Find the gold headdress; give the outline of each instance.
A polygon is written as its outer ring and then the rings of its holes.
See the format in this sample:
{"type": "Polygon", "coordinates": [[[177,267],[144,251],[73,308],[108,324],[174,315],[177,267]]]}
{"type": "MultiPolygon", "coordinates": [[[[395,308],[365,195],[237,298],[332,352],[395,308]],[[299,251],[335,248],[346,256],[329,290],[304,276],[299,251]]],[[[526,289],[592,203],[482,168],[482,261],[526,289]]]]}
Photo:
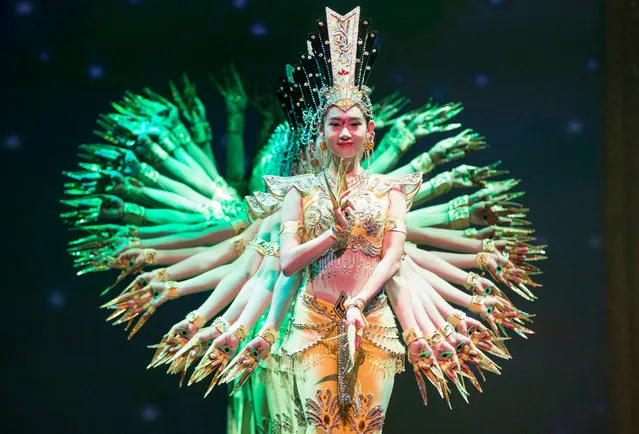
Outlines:
{"type": "MultiPolygon", "coordinates": [[[[370,71],[371,67],[368,62],[370,54],[365,48],[368,37],[374,42],[375,34],[364,32],[363,38],[359,38],[360,17],[360,8],[357,7],[346,15],[342,16],[326,7],[326,24],[318,21],[318,28],[326,26],[329,40],[324,42],[324,46],[328,42],[330,57],[328,61],[332,78],[332,86],[325,87],[320,90],[320,95],[324,101],[319,111],[325,112],[327,108],[334,105],[345,111],[355,105],[359,105],[368,117],[372,118],[372,105],[369,97],[370,89],[363,85],[364,72],[370,71]],[[362,60],[365,56],[366,63],[362,72],[362,60]]],[[[362,20],[361,25],[368,27],[368,20],[362,20]]]]}
{"type": "MultiPolygon", "coordinates": [[[[308,35],[306,53],[300,55],[298,61],[293,67],[287,66],[286,77],[281,77],[278,97],[297,143],[303,146],[313,141],[317,134],[317,126],[329,107],[336,106],[345,111],[355,105],[360,107],[367,118],[372,119],[373,115],[372,106],[369,95],[371,91],[366,84],[378,52],[375,46],[376,33],[369,31],[369,19],[360,19],[360,8],[358,7],[343,16],[326,7],[326,19],[317,21],[318,32],[308,35]]],[[[295,146],[294,155],[300,154],[298,146],[295,146]]]]}

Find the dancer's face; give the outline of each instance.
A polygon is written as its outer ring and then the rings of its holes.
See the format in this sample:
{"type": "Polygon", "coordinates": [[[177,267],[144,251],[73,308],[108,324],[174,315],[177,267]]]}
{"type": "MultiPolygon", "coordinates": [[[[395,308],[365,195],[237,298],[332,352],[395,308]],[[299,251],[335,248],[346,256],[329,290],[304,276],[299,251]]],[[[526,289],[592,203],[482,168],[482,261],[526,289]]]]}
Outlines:
{"type": "Polygon", "coordinates": [[[349,159],[364,153],[364,144],[368,134],[372,133],[374,126],[374,121],[367,122],[362,111],[358,106],[354,106],[345,111],[335,106],[331,106],[326,114],[322,128],[324,139],[330,152],[339,158],[349,159]]]}

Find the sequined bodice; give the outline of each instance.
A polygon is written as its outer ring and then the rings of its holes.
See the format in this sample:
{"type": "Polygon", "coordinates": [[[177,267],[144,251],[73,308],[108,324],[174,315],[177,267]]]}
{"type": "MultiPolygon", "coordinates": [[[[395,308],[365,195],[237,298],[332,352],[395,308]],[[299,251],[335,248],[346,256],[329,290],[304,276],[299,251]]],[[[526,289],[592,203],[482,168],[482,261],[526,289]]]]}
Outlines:
{"type": "MultiPolygon", "coordinates": [[[[384,233],[384,225],[386,220],[388,208],[388,199],[386,193],[377,193],[365,188],[356,191],[348,197],[355,209],[349,218],[349,226],[347,230],[350,234],[348,248],[353,251],[360,251],[369,256],[380,256],[384,233]]],[[[303,198],[304,225],[309,239],[313,239],[323,233],[334,224],[334,219],[331,202],[325,184],[321,185],[303,198]]]]}
{"type": "MultiPolygon", "coordinates": [[[[419,189],[421,182],[421,173],[417,172],[403,177],[392,177],[384,175],[368,175],[358,180],[349,198],[353,205],[354,210],[350,217],[348,231],[350,235],[347,249],[354,251],[359,251],[368,256],[376,257],[381,254],[385,223],[387,218],[389,204],[388,193],[391,188],[398,186],[402,189],[406,197],[407,207],[410,207],[412,199],[419,189]]],[[[306,174],[292,177],[264,176],[265,182],[274,198],[281,199],[291,187],[295,187],[302,195],[303,204],[304,224],[308,239],[312,239],[323,233],[335,223],[326,178],[311,174],[306,174]]]]}

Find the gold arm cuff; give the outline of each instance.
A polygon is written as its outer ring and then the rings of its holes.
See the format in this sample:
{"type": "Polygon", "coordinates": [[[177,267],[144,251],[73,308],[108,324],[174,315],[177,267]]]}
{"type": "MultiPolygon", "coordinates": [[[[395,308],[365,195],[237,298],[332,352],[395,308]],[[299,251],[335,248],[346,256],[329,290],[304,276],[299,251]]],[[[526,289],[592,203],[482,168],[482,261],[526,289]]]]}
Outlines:
{"type": "Polygon", "coordinates": [[[258,336],[260,337],[267,341],[272,347],[275,343],[279,338],[279,332],[276,330],[270,327],[264,327],[259,331],[258,336]]]}
{"type": "Polygon", "coordinates": [[[155,277],[157,281],[166,281],[170,280],[168,272],[165,268],[161,268],[154,271],[155,277]]]}
{"type": "Polygon", "coordinates": [[[157,262],[157,253],[156,249],[149,248],[144,250],[145,262],[145,264],[150,265],[155,265],[157,262]]]}
{"type": "Polygon", "coordinates": [[[230,326],[230,325],[228,321],[224,318],[220,316],[215,319],[212,324],[221,334],[227,332],[230,326]]]}
{"type": "Polygon", "coordinates": [[[429,182],[433,191],[437,195],[441,195],[449,191],[453,187],[452,178],[450,172],[444,172],[432,178],[429,182]]]}
{"type": "Polygon", "coordinates": [[[146,184],[150,186],[155,186],[158,182],[160,174],[157,170],[147,163],[141,163],[139,174],[140,180],[146,184]]]}
{"type": "Polygon", "coordinates": [[[131,237],[139,237],[139,229],[137,226],[133,225],[127,225],[128,235],[131,237]]]}
{"type": "Polygon", "coordinates": [[[476,295],[472,295],[471,302],[468,308],[470,311],[477,314],[481,314],[485,306],[484,303],[484,297],[482,296],[476,295]]]}
{"type": "Polygon", "coordinates": [[[479,282],[480,276],[477,274],[473,272],[469,272],[463,287],[472,293],[479,282]]]}
{"type": "Polygon", "coordinates": [[[482,244],[483,252],[487,252],[491,253],[497,251],[494,240],[488,238],[483,240],[482,239],[482,244]]]}
{"type": "Polygon", "coordinates": [[[408,346],[413,342],[423,337],[421,331],[411,328],[402,332],[402,338],[406,346],[408,346]]]}
{"type": "Polygon", "coordinates": [[[463,232],[464,237],[469,238],[476,238],[478,234],[478,230],[476,228],[472,228],[472,227],[464,230],[464,234],[463,232]]]}
{"type": "Polygon", "coordinates": [[[465,319],[467,315],[466,314],[466,313],[460,310],[454,310],[446,319],[447,322],[451,324],[456,328],[459,323],[459,322],[465,319]]]}
{"type": "Polygon", "coordinates": [[[269,242],[259,238],[255,238],[250,242],[248,247],[253,249],[264,256],[272,256],[279,257],[279,244],[271,242],[269,242]]]}
{"type": "Polygon", "coordinates": [[[455,328],[454,327],[451,323],[447,322],[445,322],[439,329],[440,333],[446,338],[448,338],[451,334],[455,332],[455,328]]]}
{"type": "Polygon", "coordinates": [[[348,244],[349,233],[347,233],[345,229],[340,226],[341,225],[336,224],[335,226],[331,227],[330,232],[331,230],[331,236],[336,240],[337,244],[333,246],[333,250],[338,250],[346,248],[348,244]]]}
{"type": "Polygon", "coordinates": [[[280,228],[280,235],[289,234],[294,234],[298,236],[303,241],[306,230],[303,222],[299,221],[286,221],[281,223],[280,228]]]}
{"type": "Polygon", "coordinates": [[[468,207],[469,203],[469,197],[468,195],[464,195],[455,198],[449,201],[448,206],[449,204],[449,210],[452,210],[459,207],[464,206],[468,207]]]}
{"type": "Polygon", "coordinates": [[[129,237],[129,248],[139,248],[141,244],[141,242],[140,238],[135,237],[131,237],[130,239],[129,237]]]}
{"type": "Polygon", "coordinates": [[[425,338],[428,344],[431,348],[432,349],[437,345],[443,340],[443,338],[439,331],[436,329],[427,336],[425,338]]]}
{"type": "Polygon", "coordinates": [[[420,155],[412,160],[411,160],[410,164],[413,169],[420,172],[427,173],[431,171],[436,167],[430,156],[428,152],[425,152],[420,155]]]}
{"type": "Polygon", "coordinates": [[[174,136],[178,139],[180,143],[186,144],[192,141],[192,139],[190,133],[189,133],[187,128],[180,121],[177,126],[172,130],[173,136],[174,136]]]}
{"type": "Polygon", "coordinates": [[[233,334],[237,338],[239,342],[245,341],[248,335],[246,327],[242,325],[239,325],[235,327],[231,329],[230,329],[233,334]]]}
{"type": "Polygon", "coordinates": [[[123,212],[125,221],[138,225],[144,224],[146,209],[139,205],[129,202],[125,202],[123,208],[123,212]]]}
{"type": "Polygon", "coordinates": [[[406,152],[416,141],[415,136],[409,131],[407,127],[404,123],[400,121],[396,121],[394,125],[388,133],[384,139],[387,140],[390,146],[401,152],[406,152]]]}
{"type": "Polygon", "coordinates": [[[406,234],[407,232],[406,222],[399,220],[396,216],[392,216],[387,219],[384,225],[384,232],[393,231],[400,232],[406,234]]]}
{"type": "Polygon", "coordinates": [[[238,235],[242,233],[243,231],[247,229],[248,225],[246,221],[242,220],[234,220],[230,222],[237,236],[238,235]]]}
{"type": "Polygon", "coordinates": [[[481,252],[476,254],[476,265],[480,270],[484,270],[485,271],[489,269],[488,264],[488,259],[489,253],[485,252],[481,252]]]}
{"type": "Polygon", "coordinates": [[[239,236],[237,236],[232,242],[234,248],[237,254],[237,258],[241,256],[245,250],[246,246],[244,239],[239,236]]]}
{"type": "Polygon", "coordinates": [[[356,297],[354,298],[350,298],[346,301],[345,305],[346,311],[352,307],[357,307],[363,314],[366,305],[366,301],[362,298],[360,297],[356,297]]]}
{"type": "Polygon", "coordinates": [[[176,299],[180,297],[179,288],[178,290],[177,282],[173,281],[167,281],[163,283],[167,291],[169,299],[176,299]]]}
{"type": "Polygon", "coordinates": [[[190,312],[186,315],[185,319],[195,326],[198,330],[199,329],[206,323],[206,319],[200,316],[198,312],[195,310],[190,312]]]}
{"type": "Polygon", "coordinates": [[[468,206],[463,206],[448,211],[449,226],[453,229],[460,229],[468,227],[470,224],[470,212],[468,206]]]}

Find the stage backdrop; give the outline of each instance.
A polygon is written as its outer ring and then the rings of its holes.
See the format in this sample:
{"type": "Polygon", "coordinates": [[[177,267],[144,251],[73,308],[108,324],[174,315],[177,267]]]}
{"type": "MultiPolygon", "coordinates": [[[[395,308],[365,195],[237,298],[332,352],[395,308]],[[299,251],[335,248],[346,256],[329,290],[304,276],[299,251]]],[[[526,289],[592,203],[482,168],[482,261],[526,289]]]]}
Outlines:
{"type": "MultiPolygon", "coordinates": [[[[196,82],[212,123],[217,160],[226,161],[224,104],[208,77],[219,73],[232,61],[246,83],[267,90],[275,87],[285,65],[305,49],[305,38],[327,5],[343,13],[357,5],[351,1],[284,1],[230,0],[218,1],[174,0],[44,1],[10,0],[4,106],[9,109],[0,129],[0,159],[3,188],[2,296],[4,389],[7,426],[11,432],[84,433],[222,433],[225,428],[226,394],[221,388],[204,401],[200,385],[178,389],[177,378],[144,369],[153,353],[144,346],[157,342],[173,323],[199,303],[197,295],[164,305],[130,343],[122,330],[105,324],[99,292],[116,277],[114,273],[75,277],[65,249],[70,236],[58,219],[64,169],[75,168],[77,145],[98,140],[92,134],[97,115],[110,110],[109,102],[119,99],[125,90],[139,91],[146,86],[166,95],[169,80],[179,80],[183,72],[196,82]]],[[[536,313],[535,334],[526,342],[515,336],[509,345],[514,359],[503,363],[502,376],[488,375],[483,394],[472,393],[469,406],[453,393],[453,411],[431,391],[430,405],[423,407],[411,371],[398,377],[384,432],[478,433],[601,433],[609,410],[605,400],[602,336],[604,291],[602,256],[599,144],[601,135],[603,8],[601,0],[571,0],[427,0],[423,1],[361,1],[362,11],[380,32],[382,48],[371,82],[378,98],[398,90],[417,107],[428,100],[464,102],[460,122],[486,136],[491,148],[471,156],[468,164],[481,165],[501,160],[527,193],[523,200],[537,229],[538,242],[550,244],[536,303],[519,302],[522,309],[536,313]]],[[[249,111],[246,136],[247,154],[251,156],[259,128],[257,114],[249,111]]],[[[431,146],[437,137],[416,144],[409,158],[431,146]]]]}

